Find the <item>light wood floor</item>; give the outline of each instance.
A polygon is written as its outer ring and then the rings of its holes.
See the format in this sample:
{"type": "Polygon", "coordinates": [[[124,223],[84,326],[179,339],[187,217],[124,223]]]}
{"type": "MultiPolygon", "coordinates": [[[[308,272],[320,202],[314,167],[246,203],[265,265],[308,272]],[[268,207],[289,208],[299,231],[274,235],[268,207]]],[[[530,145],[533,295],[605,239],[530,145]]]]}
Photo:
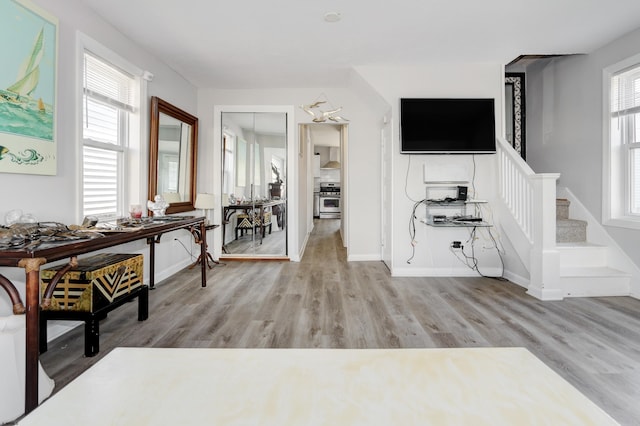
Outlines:
{"type": "Polygon", "coordinates": [[[94,358],[83,358],[83,332],[82,326],[49,344],[49,351],[40,357],[44,366],[60,388],[117,346],[174,347],[385,348],[432,347],[496,347],[519,346],[527,348],[622,424],[640,424],[640,300],[626,297],[571,299],[559,302],[543,302],[526,295],[524,289],[512,283],[483,278],[392,278],[382,262],[347,262],[338,231],[339,221],[321,220],[316,223],[302,262],[229,262],[210,271],[207,288],[200,288],[199,270],[185,270],[162,283],[150,294],[150,318],[144,322],[136,322],[136,303],[130,303],[112,312],[101,324],[100,353],[94,358]]]}
{"type": "Polygon", "coordinates": [[[286,234],[285,230],[279,228],[274,224],[271,234],[267,231],[264,238],[260,242],[260,236],[259,232],[254,236],[250,231],[244,235],[232,240],[226,244],[226,252],[231,256],[238,254],[259,255],[273,255],[286,256],[286,234]]]}

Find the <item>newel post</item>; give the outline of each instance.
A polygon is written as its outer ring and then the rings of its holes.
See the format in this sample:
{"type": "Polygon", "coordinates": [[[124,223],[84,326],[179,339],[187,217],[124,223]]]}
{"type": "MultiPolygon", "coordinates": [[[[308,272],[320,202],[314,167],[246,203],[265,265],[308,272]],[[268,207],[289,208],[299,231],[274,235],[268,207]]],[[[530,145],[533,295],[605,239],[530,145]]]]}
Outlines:
{"type": "Polygon", "coordinates": [[[527,293],[541,300],[560,300],[564,297],[560,282],[559,255],[556,245],[556,181],[561,175],[557,173],[544,173],[530,176],[533,192],[533,244],[530,254],[530,281],[527,293]]]}

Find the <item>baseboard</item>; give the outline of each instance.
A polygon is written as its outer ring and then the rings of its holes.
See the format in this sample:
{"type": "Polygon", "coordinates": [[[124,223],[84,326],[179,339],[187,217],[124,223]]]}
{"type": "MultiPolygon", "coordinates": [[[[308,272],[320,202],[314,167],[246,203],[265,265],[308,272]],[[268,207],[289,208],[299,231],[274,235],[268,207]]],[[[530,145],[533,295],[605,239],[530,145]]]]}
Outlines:
{"type": "Polygon", "coordinates": [[[349,262],[370,261],[381,261],[382,259],[380,254],[362,254],[360,255],[348,255],[347,257],[347,261],[349,262]]]}
{"type": "MultiPolygon", "coordinates": [[[[395,267],[392,272],[392,277],[480,277],[481,275],[477,272],[468,268],[420,268],[416,269],[412,268],[399,268],[395,267]]],[[[502,271],[500,268],[481,268],[481,271],[484,276],[493,277],[497,277],[501,275],[502,271]]]]}
{"type": "Polygon", "coordinates": [[[294,254],[290,255],[290,261],[296,262],[300,262],[303,257],[307,245],[309,240],[310,234],[310,232],[305,235],[304,241],[302,243],[298,254],[294,254]]]}
{"type": "Polygon", "coordinates": [[[517,285],[523,288],[527,289],[529,285],[530,281],[529,278],[526,278],[508,271],[505,271],[503,275],[504,277],[505,278],[517,285]]]}
{"type": "Polygon", "coordinates": [[[547,301],[554,301],[563,300],[564,296],[562,289],[547,290],[540,288],[530,288],[527,290],[527,294],[540,300],[547,301]]]}
{"type": "MultiPolygon", "coordinates": [[[[172,276],[183,269],[191,265],[194,262],[189,258],[188,258],[179,263],[174,264],[167,268],[161,270],[157,270],[157,262],[156,267],[154,285],[156,286],[164,280],[172,276]]],[[[145,284],[149,285],[149,278],[145,279],[145,284]]]]}

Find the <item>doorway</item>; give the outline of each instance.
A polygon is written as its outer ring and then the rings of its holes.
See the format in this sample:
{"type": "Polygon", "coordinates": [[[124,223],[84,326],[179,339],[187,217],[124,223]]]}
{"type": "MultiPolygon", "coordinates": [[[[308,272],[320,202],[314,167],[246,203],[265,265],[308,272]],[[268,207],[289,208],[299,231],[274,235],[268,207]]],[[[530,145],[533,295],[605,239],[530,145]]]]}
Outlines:
{"type": "Polygon", "coordinates": [[[347,204],[347,175],[346,171],[348,134],[348,124],[328,123],[309,123],[300,125],[300,142],[309,147],[310,161],[309,187],[313,192],[313,206],[309,209],[311,216],[308,221],[319,220],[340,220],[340,231],[344,246],[347,246],[346,236],[347,217],[348,213],[347,204]]]}

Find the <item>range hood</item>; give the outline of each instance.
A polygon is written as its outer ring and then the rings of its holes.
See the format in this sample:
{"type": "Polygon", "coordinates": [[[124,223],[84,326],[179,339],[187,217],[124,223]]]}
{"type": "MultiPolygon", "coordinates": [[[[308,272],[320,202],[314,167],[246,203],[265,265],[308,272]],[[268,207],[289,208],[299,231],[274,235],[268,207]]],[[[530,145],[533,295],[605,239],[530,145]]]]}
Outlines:
{"type": "Polygon", "coordinates": [[[320,168],[324,169],[340,169],[341,165],[340,166],[340,162],[332,160],[328,162],[320,168]]]}

